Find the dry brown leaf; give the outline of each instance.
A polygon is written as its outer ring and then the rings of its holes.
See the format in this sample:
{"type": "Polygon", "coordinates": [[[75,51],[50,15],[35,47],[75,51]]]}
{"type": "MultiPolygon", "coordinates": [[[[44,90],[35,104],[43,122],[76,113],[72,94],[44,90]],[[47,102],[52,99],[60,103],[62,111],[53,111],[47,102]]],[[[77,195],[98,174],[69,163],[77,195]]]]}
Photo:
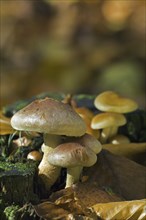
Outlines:
{"type": "Polygon", "coordinates": [[[97,218],[94,212],[93,213],[91,209],[86,208],[86,213],[84,213],[84,206],[82,211],[82,204],[80,201],[76,202],[75,203],[75,198],[70,199],[66,201],[66,199],[64,204],[63,201],[65,199],[59,198],[62,199],[55,202],[60,204],[57,204],[49,202],[44,202],[38,205],[34,206],[34,208],[38,216],[41,217],[46,220],[76,220],[78,219],[83,220],[81,219],[88,220],[97,220],[97,218]],[[62,204],[65,207],[63,208],[62,209],[62,204]],[[78,208],[79,206],[79,210],[78,208]]]}
{"type": "Polygon", "coordinates": [[[104,147],[102,148],[108,150],[112,153],[118,155],[124,156],[131,159],[134,159],[139,156],[138,155],[142,153],[146,153],[146,142],[142,143],[134,143],[120,144],[114,145],[116,144],[107,144],[101,145],[104,147]]]}
{"type": "Polygon", "coordinates": [[[146,199],[142,200],[125,201],[115,202],[98,203],[91,206],[86,207],[84,204],[84,199],[83,201],[78,198],[76,192],[75,193],[73,189],[75,187],[70,187],[70,188],[59,191],[54,194],[54,202],[45,202],[38,205],[34,207],[37,214],[44,219],[49,220],[58,220],[56,219],[63,220],[61,219],[68,220],[75,220],[79,219],[90,220],[95,220],[99,219],[106,220],[145,220],[146,208],[146,199]]]}
{"type": "Polygon", "coordinates": [[[65,189],[63,189],[54,193],[50,196],[50,200],[51,202],[55,202],[55,204],[62,205],[62,207],[66,207],[66,204],[69,203],[71,204],[71,201],[75,201],[73,202],[76,203],[76,208],[77,206],[79,211],[80,210],[79,206],[81,205],[81,209],[83,213],[83,206],[84,208],[84,215],[86,212],[86,208],[87,206],[91,206],[97,203],[105,203],[117,201],[121,201],[124,199],[111,192],[108,192],[99,188],[95,185],[93,184],[91,185],[87,183],[89,182],[85,182],[83,183],[77,183],[77,184],[65,189]]]}
{"type": "Polygon", "coordinates": [[[76,215],[82,215],[91,218],[89,217],[93,217],[93,215],[92,213],[87,207],[84,203],[84,202],[79,199],[76,195],[76,193],[73,189],[73,187],[69,187],[69,188],[64,189],[57,192],[52,195],[50,199],[52,202],[53,200],[55,204],[60,206],[62,208],[70,212],[71,214],[76,215]]]}
{"type": "Polygon", "coordinates": [[[76,194],[72,189],[72,193],[71,193],[67,195],[65,195],[59,198],[55,201],[55,205],[56,204],[69,211],[74,214],[78,215],[91,216],[91,213],[87,207],[88,206],[85,206],[84,202],[79,199],[76,195],[76,194]]]}
{"type": "Polygon", "coordinates": [[[83,205],[87,206],[91,206],[97,203],[101,203],[112,202],[123,200],[133,200],[144,199],[146,196],[146,168],[143,166],[128,159],[127,158],[115,155],[105,150],[103,150],[98,156],[97,163],[93,166],[89,168],[83,168],[83,176],[87,176],[86,180],[82,183],[78,183],[70,188],[64,189],[57,192],[51,195],[50,199],[54,202],[61,197],[65,198],[69,197],[74,192],[75,197],[79,200],[82,201],[83,205]]]}
{"type": "Polygon", "coordinates": [[[42,219],[50,220],[55,219],[53,220],[58,219],[65,219],[65,217],[70,213],[57,205],[50,202],[44,202],[38,205],[35,205],[34,208],[38,216],[44,218],[42,219]]]}
{"type": "Polygon", "coordinates": [[[138,200],[119,202],[114,202],[106,204],[102,203],[97,204],[91,207],[93,208],[93,209],[99,217],[103,220],[145,220],[146,218],[146,199],[142,200],[138,200]]]}
{"type": "Polygon", "coordinates": [[[143,166],[127,158],[121,156],[115,155],[106,150],[102,150],[98,155],[98,159],[96,164],[93,166],[89,168],[84,168],[83,172],[83,176],[84,175],[89,177],[87,181],[88,183],[88,189],[93,188],[94,185],[102,188],[103,187],[108,189],[109,188],[115,193],[122,196],[125,200],[137,200],[146,198],[146,167],[143,166]]]}
{"type": "Polygon", "coordinates": [[[126,201],[119,201],[123,200],[113,192],[121,193],[122,196],[128,200],[127,198],[134,199],[143,197],[145,199],[146,168],[130,160],[123,157],[114,155],[104,149],[98,156],[98,163],[91,168],[85,169],[84,172],[89,177],[86,181],[82,183],[78,183],[69,188],[63,189],[52,194],[49,199],[49,202],[43,203],[35,207],[37,214],[45,219],[54,219],[75,220],[79,219],[92,220],[97,220],[98,218],[104,220],[145,220],[144,211],[145,207],[144,203],[146,200],[126,201]],[[113,189],[110,191],[106,191],[102,190],[103,186],[106,189],[113,189]]]}

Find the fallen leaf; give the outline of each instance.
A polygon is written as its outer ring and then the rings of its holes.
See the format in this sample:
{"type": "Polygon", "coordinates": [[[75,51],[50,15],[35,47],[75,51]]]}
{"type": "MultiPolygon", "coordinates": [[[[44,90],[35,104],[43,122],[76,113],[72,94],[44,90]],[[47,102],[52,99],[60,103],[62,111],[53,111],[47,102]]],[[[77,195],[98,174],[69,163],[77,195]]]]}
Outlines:
{"type": "MultiPolygon", "coordinates": [[[[42,203],[36,206],[34,206],[34,208],[38,216],[44,218],[42,219],[51,220],[61,219],[68,220],[78,220],[76,219],[83,220],[81,219],[90,220],[95,220],[99,219],[106,220],[144,220],[146,212],[145,213],[146,205],[146,200],[121,201],[115,202],[106,202],[108,201],[102,203],[100,202],[96,204],[89,206],[85,206],[85,204],[87,205],[87,200],[86,203],[84,199],[86,196],[86,194],[80,196],[80,191],[78,191],[78,188],[82,189],[83,184],[79,185],[77,184],[73,186],[59,191],[55,193],[54,194],[51,198],[52,201],[42,203]]],[[[99,196],[101,193],[98,192],[99,196]]],[[[101,196],[98,200],[100,201],[101,196]]]]}
{"type": "Polygon", "coordinates": [[[92,206],[93,209],[97,215],[99,217],[103,220],[141,220],[145,220],[146,218],[146,199],[142,200],[138,200],[119,202],[112,202],[107,204],[101,203],[92,206]]]}
{"type": "Polygon", "coordinates": [[[57,205],[47,201],[48,202],[44,202],[34,206],[34,208],[38,216],[41,217],[46,220],[59,219],[65,219],[65,218],[69,213],[69,212],[65,210],[62,208],[61,208],[57,205]]]}
{"type": "Polygon", "coordinates": [[[146,142],[142,143],[135,143],[119,144],[107,144],[101,145],[104,147],[102,148],[108,150],[112,153],[118,155],[124,156],[128,158],[133,159],[137,158],[139,154],[146,153],[146,142]]]}
{"type": "Polygon", "coordinates": [[[93,188],[94,185],[100,187],[98,188],[106,187],[104,188],[109,188],[115,193],[119,195],[126,200],[133,200],[144,199],[146,196],[146,167],[143,166],[127,158],[121,156],[115,155],[106,150],[102,150],[98,155],[98,159],[96,164],[93,166],[89,168],[84,168],[83,172],[83,176],[89,176],[88,181],[87,179],[88,185],[88,189],[93,188]]]}
{"type": "Polygon", "coordinates": [[[95,220],[99,219],[106,220],[145,220],[144,214],[145,206],[144,204],[145,200],[139,200],[145,198],[146,168],[124,157],[118,156],[111,153],[106,150],[102,150],[102,152],[98,156],[98,161],[92,168],[84,169],[83,174],[89,177],[86,181],[82,183],[78,183],[72,186],[53,193],[51,195],[48,202],[45,202],[34,207],[38,215],[43,218],[47,220],[54,219],[54,220],[58,219],[71,220],[75,219],[95,220]],[[132,201],[122,201],[124,200],[134,200],[132,201]]]}
{"type": "MultiPolygon", "coordinates": [[[[46,201],[48,202],[44,202],[38,205],[35,205],[34,208],[36,212],[36,214],[40,217],[41,217],[46,220],[76,220],[78,219],[83,220],[81,219],[88,220],[97,220],[97,218],[94,212],[91,210],[87,208],[85,209],[89,211],[85,213],[87,214],[86,216],[83,210],[82,212],[82,205],[81,200],[78,205],[81,209],[79,214],[79,210],[72,210],[71,206],[73,205],[75,208],[76,204],[71,203],[70,206],[66,203],[64,203],[64,205],[66,204],[67,206],[64,208],[63,209],[60,205],[50,202],[46,201]],[[71,211],[70,209],[71,207],[71,211]]],[[[71,201],[71,200],[67,202],[70,203],[71,201]]],[[[84,211],[84,208],[83,209],[84,211]]]]}
{"type": "Polygon", "coordinates": [[[75,197],[77,200],[82,202],[82,208],[84,207],[91,206],[97,203],[105,203],[124,200],[124,199],[120,197],[113,192],[109,191],[108,190],[99,188],[98,185],[90,184],[87,182],[83,182],[85,183],[78,183],[68,188],[63,189],[52,194],[49,199],[50,199],[51,202],[54,202],[60,205],[60,204],[64,204],[68,202],[69,201],[74,200],[75,197]]]}
{"type": "Polygon", "coordinates": [[[63,196],[58,198],[58,199],[55,200],[55,204],[56,204],[69,211],[74,214],[82,215],[86,216],[90,216],[90,214],[91,214],[89,210],[82,200],[79,199],[79,198],[74,191],[73,189],[69,194],[63,196]]]}

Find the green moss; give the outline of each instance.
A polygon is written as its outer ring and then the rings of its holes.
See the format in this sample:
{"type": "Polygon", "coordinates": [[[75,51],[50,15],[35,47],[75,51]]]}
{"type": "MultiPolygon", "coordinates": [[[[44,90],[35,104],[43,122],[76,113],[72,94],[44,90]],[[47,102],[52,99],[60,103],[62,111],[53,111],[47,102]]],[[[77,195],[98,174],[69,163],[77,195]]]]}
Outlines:
{"type": "Polygon", "coordinates": [[[4,209],[4,211],[5,219],[10,220],[14,220],[18,219],[18,211],[20,208],[20,206],[16,205],[12,205],[7,207],[4,209]]]}
{"type": "Polygon", "coordinates": [[[13,176],[13,175],[15,176],[20,175],[22,176],[31,175],[35,172],[36,168],[36,164],[35,162],[19,163],[21,162],[16,163],[4,162],[0,161],[0,177],[5,176],[13,176]]]}
{"type": "Polygon", "coordinates": [[[27,203],[22,206],[21,206],[14,204],[8,206],[3,209],[3,213],[0,217],[1,217],[0,219],[3,220],[33,220],[40,219],[35,212],[34,208],[33,207],[30,203],[27,203]]]}

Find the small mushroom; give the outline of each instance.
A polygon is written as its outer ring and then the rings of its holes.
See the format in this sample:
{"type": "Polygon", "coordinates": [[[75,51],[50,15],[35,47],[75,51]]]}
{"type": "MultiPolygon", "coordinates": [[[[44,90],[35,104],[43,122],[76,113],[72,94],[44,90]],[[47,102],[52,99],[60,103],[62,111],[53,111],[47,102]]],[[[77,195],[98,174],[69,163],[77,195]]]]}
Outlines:
{"type": "Polygon", "coordinates": [[[127,123],[125,116],[123,114],[117,113],[108,112],[106,113],[102,113],[95,115],[91,122],[91,127],[94,129],[102,129],[101,134],[101,135],[100,139],[101,143],[106,143],[107,139],[111,138],[111,137],[115,136],[118,130],[118,127],[123,125],[127,123]]]}
{"type": "Polygon", "coordinates": [[[85,107],[78,107],[74,108],[77,113],[82,117],[84,118],[85,117],[90,119],[91,120],[93,118],[94,114],[91,110],[85,107]]]}
{"type": "Polygon", "coordinates": [[[34,151],[36,150],[29,152],[27,156],[27,160],[28,159],[40,162],[42,159],[42,154],[38,151],[34,151]]]}
{"type": "MultiPolygon", "coordinates": [[[[97,96],[94,101],[94,104],[97,109],[104,112],[109,112],[109,114],[113,113],[117,113],[121,114],[124,113],[128,113],[134,111],[138,108],[138,106],[136,102],[132,100],[121,96],[115,92],[111,91],[105,91],[97,96]]],[[[122,117],[120,114],[119,119],[119,121],[123,120],[122,124],[108,128],[107,127],[103,129],[99,140],[103,143],[106,143],[107,139],[112,137],[117,134],[118,128],[118,126],[124,125],[124,120],[120,117],[122,117]]],[[[96,127],[101,127],[102,129],[102,126],[98,126],[95,125],[97,124],[99,125],[99,120],[100,122],[101,117],[108,117],[101,115],[100,117],[98,114],[96,118],[96,116],[92,119],[91,123],[91,127],[94,129],[98,128],[96,127]],[[96,123],[97,121],[98,123],[96,123]]],[[[105,123],[105,118],[104,121],[103,123],[105,123]]],[[[116,117],[118,117],[117,115],[116,117]]],[[[109,120],[111,120],[110,118],[109,120]]]]}
{"type": "Polygon", "coordinates": [[[49,155],[48,160],[51,165],[56,166],[67,168],[67,175],[66,184],[66,188],[69,187],[73,184],[78,182],[80,178],[80,177],[83,167],[89,167],[95,164],[97,160],[96,154],[89,148],[87,147],[85,147],[78,143],[70,142],[71,143],[66,143],[62,144],[55,148],[55,150],[49,155]]]}
{"type": "Polygon", "coordinates": [[[89,109],[85,107],[77,107],[75,108],[74,108],[76,112],[81,116],[79,117],[82,117],[86,124],[87,129],[86,132],[87,133],[92,135],[98,139],[99,139],[100,135],[100,131],[99,130],[95,130],[91,128],[91,121],[94,116],[94,113],[89,109]]]}
{"type": "Polygon", "coordinates": [[[86,130],[86,126],[82,118],[75,112],[71,106],[50,98],[43,99],[34,101],[30,104],[16,113],[11,119],[11,126],[17,130],[32,131],[40,132],[44,134],[44,143],[42,147],[43,154],[43,158],[38,167],[39,171],[39,176],[44,184],[47,191],[49,190],[51,186],[55,183],[60,173],[60,167],[55,167],[48,163],[48,156],[61,141],[60,135],[73,136],[82,136],[86,130]]]}
{"type": "Polygon", "coordinates": [[[12,141],[13,145],[19,147],[25,146],[29,146],[30,142],[31,144],[31,139],[28,138],[24,136],[22,137],[20,137],[12,141]]]}
{"type": "Polygon", "coordinates": [[[101,111],[106,112],[124,113],[126,113],[134,111],[138,108],[138,104],[134,101],[132,100],[121,96],[115,92],[111,91],[106,91],[100,94],[95,98],[94,103],[95,107],[101,111]]]}
{"type": "Polygon", "coordinates": [[[130,139],[126,136],[121,134],[117,134],[117,135],[109,139],[109,143],[116,144],[126,144],[130,143],[130,139]]]}
{"type": "Polygon", "coordinates": [[[100,142],[101,141],[99,141],[93,136],[87,133],[86,132],[83,136],[79,137],[67,137],[64,139],[64,143],[67,143],[72,142],[81,144],[81,145],[89,148],[96,154],[97,154],[102,150],[102,146],[100,142]]]}
{"type": "Polygon", "coordinates": [[[100,142],[101,141],[98,141],[95,137],[91,135],[86,133],[85,135],[84,133],[84,135],[80,137],[74,138],[75,141],[83,146],[85,146],[89,148],[96,154],[97,154],[102,150],[102,146],[100,142]]]}

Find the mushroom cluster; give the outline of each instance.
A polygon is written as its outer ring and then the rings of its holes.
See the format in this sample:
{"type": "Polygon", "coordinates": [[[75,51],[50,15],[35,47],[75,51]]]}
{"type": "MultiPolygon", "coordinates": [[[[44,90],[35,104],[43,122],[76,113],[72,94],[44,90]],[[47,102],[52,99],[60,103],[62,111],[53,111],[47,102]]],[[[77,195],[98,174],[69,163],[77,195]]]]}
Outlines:
{"type": "Polygon", "coordinates": [[[67,138],[67,142],[60,145],[56,147],[54,151],[49,155],[48,159],[49,163],[55,166],[67,168],[66,188],[71,186],[73,184],[78,182],[80,178],[82,171],[83,167],[89,167],[95,164],[97,160],[97,156],[96,155],[102,150],[102,146],[100,142],[94,137],[91,135],[87,133],[80,137],[67,138]]]}
{"type": "Polygon", "coordinates": [[[97,158],[96,154],[100,152],[101,148],[100,142],[99,142],[90,135],[85,134],[86,132],[86,125],[84,121],[69,104],[64,103],[50,98],[46,98],[44,99],[34,101],[24,108],[15,113],[11,119],[11,124],[13,128],[17,130],[32,131],[43,133],[44,142],[41,147],[43,154],[42,159],[38,167],[38,172],[39,178],[44,185],[46,191],[49,191],[51,186],[55,183],[59,176],[60,175],[61,167],[66,167],[68,170],[67,175],[67,179],[66,188],[79,180],[80,176],[83,166],[92,166],[96,162],[97,158]],[[63,140],[62,136],[65,137],[66,142],[62,144],[63,140]]]}
{"type": "MultiPolygon", "coordinates": [[[[100,141],[104,144],[105,143],[109,140],[112,139],[117,135],[118,131],[118,127],[126,124],[126,118],[123,113],[128,113],[134,111],[138,108],[138,106],[136,102],[130,99],[121,96],[115,92],[111,91],[105,91],[97,96],[94,101],[94,104],[97,109],[101,111],[102,112],[98,114],[93,117],[91,123],[91,127],[94,129],[101,129],[100,141]]],[[[123,140],[128,142],[130,141],[122,136],[118,141],[123,141],[123,140]]]]}

